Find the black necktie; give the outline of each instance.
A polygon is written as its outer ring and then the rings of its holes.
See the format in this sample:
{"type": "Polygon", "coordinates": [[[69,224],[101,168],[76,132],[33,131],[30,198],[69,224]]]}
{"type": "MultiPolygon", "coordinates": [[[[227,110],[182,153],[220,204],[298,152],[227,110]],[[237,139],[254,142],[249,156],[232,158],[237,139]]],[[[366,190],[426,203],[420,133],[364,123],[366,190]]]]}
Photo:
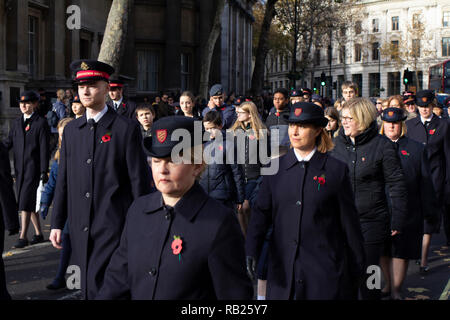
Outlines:
{"type": "Polygon", "coordinates": [[[424,126],[425,124],[425,126],[427,129],[430,123],[430,121],[425,121],[424,126]]]}
{"type": "Polygon", "coordinates": [[[305,169],[307,167],[308,163],[308,161],[301,161],[299,162],[302,168],[305,169]]]}

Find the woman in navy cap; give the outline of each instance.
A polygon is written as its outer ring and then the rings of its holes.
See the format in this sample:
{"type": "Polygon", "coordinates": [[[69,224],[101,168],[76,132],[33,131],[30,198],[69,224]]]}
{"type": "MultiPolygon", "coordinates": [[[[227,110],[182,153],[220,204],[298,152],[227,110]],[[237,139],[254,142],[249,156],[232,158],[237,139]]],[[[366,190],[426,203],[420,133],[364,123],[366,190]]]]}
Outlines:
{"type": "Polygon", "coordinates": [[[245,268],[244,240],[237,221],[231,210],[208,196],[196,180],[205,167],[202,161],[197,161],[202,151],[202,130],[199,122],[200,139],[195,140],[195,122],[192,118],[180,116],[159,119],[152,128],[152,136],[143,140],[148,154],[152,159],[152,170],[157,192],[137,199],[129,209],[120,244],[113,256],[105,274],[104,284],[97,299],[135,299],[176,300],[251,299],[253,292],[251,282],[246,273],[245,268]],[[182,137],[184,146],[182,162],[178,162],[174,153],[179,144],[175,137],[184,132],[190,135],[182,137]]]}
{"type": "Polygon", "coordinates": [[[247,268],[250,276],[254,277],[256,261],[259,257],[267,229],[273,224],[273,231],[269,246],[267,281],[267,299],[351,299],[356,297],[358,282],[363,273],[364,259],[363,240],[350,182],[347,165],[329,156],[328,152],[334,145],[324,129],[327,123],[322,108],[312,103],[302,102],[293,105],[288,119],[289,125],[288,133],[292,147],[285,156],[281,157],[278,172],[271,176],[264,176],[251,217],[246,240],[247,268]]]}
{"type": "Polygon", "coordinates": [[[384,296],[390,296],[394,299],[401,299],[401,289],[408,267],[409,259],[419,259],[421,255],[421,245],[424,228],[424,218],[426,226],[434,228],[439,217],[439,210],[432,183],[430,170],[424,146],[406,137],[406,126],[405,121],[407,117],[404,110],[395,107],[385,109],[380,117],[383,121],[380,132],[394,142],[397,150],[405,176],[408,196],[408,206],[402,233],[387,239],[384,253],[380,263],[385,276],[385,287],[382,291],[384,296]]]}

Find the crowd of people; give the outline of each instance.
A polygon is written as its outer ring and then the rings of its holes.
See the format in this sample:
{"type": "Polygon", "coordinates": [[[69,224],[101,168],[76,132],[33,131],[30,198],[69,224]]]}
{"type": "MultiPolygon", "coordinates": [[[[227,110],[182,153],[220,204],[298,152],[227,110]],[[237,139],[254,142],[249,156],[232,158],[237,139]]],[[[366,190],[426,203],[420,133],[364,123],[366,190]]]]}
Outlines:
{"type": "MultiPolygon", "coordinates": [[[[18,249],[45,241],[40,224],[52,206],[50,240],[55,248],[62,249],[58,272],[46,289],[55,290],[66,288],[65,272],[70,263],[78,265],[81,271],[81,290],[84,299],[216,299],[342,299],[378,300],[384,297],[402,299],[402,287],[410,260],[417,260],[421,274],[429,271],[428,254],[431,237],[443,227],[450,246],[450,132],[447,107],[450,99],[439,105],[433,91],[410,92],[374,101],[359,97],[356,83],[346,81],[341,88],[342,98],[334,102],[305,88],[292,90],[278,88],[273,94],[239,96],[225,93],[222,84],[211,85],[207,101],[187,91],[175,96],[167,94],[136,104],[124,96],[124,82],[110,77],[115,71],[110,65],[94,60],[84,60],[71,63],[77,91],[58,89],[56,102],[50,105],[43,90],[22,92],[19,102],[22,115],[12,123],[8,138],[0,144],[0,207],[6,226],[0,225],[2,250],[4,228],[12,235],[20,233],[14,247],[18,249]],[[385,288],[367,287],[370,266],[381,266],[385,288]],[[175,161],[172,154],[179,146],[179,128],[190,134],[183,139],[182,162],[175,161]],[[8,151],[13,150],[15,189],[14,193],[8,151]],[[265,175],[262,171],[275,161],[279,164],[276,173],[265,175]],[[206,141],[194,139],[199,122],[206,141]],[[27,235],[31,220],[35,233],[29,242],[27,235]]],[[[10,298],[6,288],[3,262],[0,258],[0,298],[10,298]]]]}

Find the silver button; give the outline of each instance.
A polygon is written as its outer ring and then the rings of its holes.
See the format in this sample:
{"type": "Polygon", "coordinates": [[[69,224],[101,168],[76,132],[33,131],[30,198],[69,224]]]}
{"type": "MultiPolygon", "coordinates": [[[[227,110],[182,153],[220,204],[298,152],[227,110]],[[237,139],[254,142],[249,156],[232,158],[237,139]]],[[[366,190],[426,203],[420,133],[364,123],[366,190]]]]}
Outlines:
{"type": "Polygon", "coordinates": [[[89,230],[88,227],[86,227],[82,230],[85,232],[87,232],[89,230]]]}
{"type": "Polygon", "coordinates": [[[87,164],[91,164],[92,160],[93,159],[89,159],[85,162],[87,162],[87,164]]]}
{"type": "Polygon", "coordinates": [[[297,201],[296,204],[297,206],[301,206],[301,201],[297,201]]]}
{"type": "Polygon", "coordinates": [[[153,268],[149,271],[149,273],[151,276],[155,276],[156,274],[156,270],[157,269],[153,268]]]}
{"type": "Polygon", "coordinates": [[[91,197],[90,196],[90,193],[86,193],[85,196],[87,198],[91,197]]]}
{"type": "Polygon", "coordinates": [[[354,164],[355,162],[353,159],[352,163],[354,164]]]}

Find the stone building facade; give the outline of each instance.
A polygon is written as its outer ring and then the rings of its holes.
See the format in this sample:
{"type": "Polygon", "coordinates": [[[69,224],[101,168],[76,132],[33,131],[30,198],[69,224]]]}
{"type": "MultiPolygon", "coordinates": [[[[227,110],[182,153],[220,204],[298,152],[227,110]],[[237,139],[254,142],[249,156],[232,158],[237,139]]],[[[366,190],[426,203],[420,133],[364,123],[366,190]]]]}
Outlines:
{"type": "MultiPolygon", "coordinates": [[[[20,112],[16,100],[22,90],[43,88],[52,94],[59,88],[72,88],[69,66],[70,62],[77,59],[96,59],[99,53],[112,0],[0,0],[0,136],[8,130],[10,120],[18,116],[20,112]],[[66,24],[71,15],[66,9],[72,5],[77,5],[81,10],[81,29],[70,30],[66,24]]],[[[208,37],[215,13],[216,1],[212,0],[134,0],[128,26],[127,40],[119,75],[125,79],[127,94],[139,101],[144,97],[151,98],[163,91],[178,92],[198,89],[201,49],[208,37]]],[[[252,46],[252,8],[255,0],[227,0],[222,17],[222,33],[216,44],[211,67],[210,84],[221,82],[227,92],[235,91],[243,94],[250,87],[252,46]]]]}
{"type": "MultiPolygon", "coordinates": [[[[346,31],[350,33],[344,49],[332,38],[332,45],[331,66],[327,46],[312,51],[311,56],[312,63],[307,73],[305,83],[296,82],[298,87],[305,86],[316,89],[317,93],[336,98],[340,96],[340,86],[344,80],[351,80],[359,84],[360,90],[359,94],[365,97],[385,97],[403,92],[405,88],[403,81],[403,71],[407,68],[412,71],[417,71],[419,83],[411,84],[417,89],[428,88],[429,67],[435,64],[450,59],[450,2],[446,0],[425,1],[421,0],[362,0],[361,20],[358,28],[346,31]],[[419,50],[416,69],[411,60],[401,65],[394,63],[390,56],[383,56],[378,48],[386,44],[397,44],[414,48],[412,42],[418,40],[416,43],[419,50]],[[420,39],[414,39],[414,33],[410,29],[416,19],[424,24],[425,30],[425,36],[420,39]],[[326,86],[321,89],[320,78],[323,72],[326,76],[326,86]]],[[[287,75],[291,68],[290,57],[269,56],[267,62],[266,84],[273,89],[282,85],[287,87],[289,83],[287,75]]]]}

